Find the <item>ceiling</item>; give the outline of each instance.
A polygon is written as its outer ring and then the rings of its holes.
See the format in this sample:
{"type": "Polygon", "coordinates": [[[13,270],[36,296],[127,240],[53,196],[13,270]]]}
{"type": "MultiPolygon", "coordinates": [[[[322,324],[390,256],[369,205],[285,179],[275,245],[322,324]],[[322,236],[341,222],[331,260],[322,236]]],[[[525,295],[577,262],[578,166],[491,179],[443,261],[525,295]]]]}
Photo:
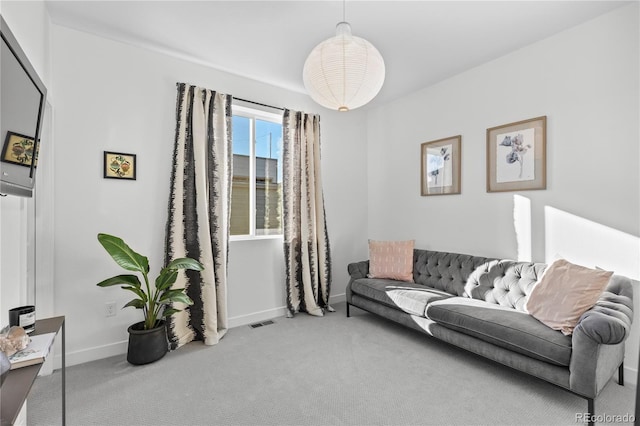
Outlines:
{"type": "MultiPolygon", "coordinates": [[[[55,1],[47,0],[47,6],[53,23],[176,56],[219,69],[303,93],[302,68],[308,53],[319,43],[335,34],[335,26],[343,17],[343,1],[55,1]]],[[[387,102],[437,82],[593,18],[630,2],[605,1],[372,1],[349,0],[345,5],[346,19],[351,25],[354,35],[367,39],[381,52],[386,64],[386,79],[380,94],[370,105],[387,102]]]]}

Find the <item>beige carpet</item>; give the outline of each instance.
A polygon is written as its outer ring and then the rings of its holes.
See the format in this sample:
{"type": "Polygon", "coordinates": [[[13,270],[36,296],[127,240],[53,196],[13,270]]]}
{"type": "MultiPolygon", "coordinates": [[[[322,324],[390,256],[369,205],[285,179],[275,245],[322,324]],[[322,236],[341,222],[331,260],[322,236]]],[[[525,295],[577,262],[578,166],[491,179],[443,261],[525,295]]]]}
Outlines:
{"type": "MultiPolygon", "coordinates": [[[[218,346],[207,347],[197,342],[170,353],[155,364],[137,367],[127,364],[124,355],[67,368],[67,424],[76,425],[577,425],[577,415],[586,411],[587,401],[561,389],[354,308],[351,318],[345,318],[345,303],[336,306],[337,311],[320,318],[299,314],[294,319],[276,318],[274,324],[254,329],[247,326],[231,329],[218,346]]],[[[60,373],[36,380],[28,405],[28,425],[60,425],[60,373]]],[[[632,415],[635,407],[635,386],[620,387],[615,381],[609,383],[596,401],[596,414],[611,416],[632,415]]]]}

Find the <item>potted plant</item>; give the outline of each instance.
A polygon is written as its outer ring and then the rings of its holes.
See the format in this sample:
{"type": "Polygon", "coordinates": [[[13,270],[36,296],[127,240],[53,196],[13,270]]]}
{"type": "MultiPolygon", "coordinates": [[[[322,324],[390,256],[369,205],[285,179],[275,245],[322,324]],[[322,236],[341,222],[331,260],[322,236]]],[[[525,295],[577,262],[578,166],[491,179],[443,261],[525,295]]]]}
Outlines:
{"type": "Polygon", "coordinates": [[[183,288],[175,289],[171,288],[176,281],[179,269],[184,269],[200,271],[204,269],[202,263],[190,258],[179,258],[172,261],[162,269],[152,286],[149,281],[149,265],[148,258],[139,254],[133,250],[120,238],[100,232],[97,237],[100,243],[117,264],[126,270],[141,274],[144,284],[137,275],[125,274],[112,277],[98,283],[98,287],[107,287],[116,285],[135,294],[135,298],[128,302],[123,308],[130,306],[143,311],[144,320],[128,327],[129,339],[127,358],[128,362],[135,365],[145,364],[158,360],[166,354],[168,347],[165,325],[165,318],[181,310],[169,305],[174,302],[180,302],[189,305],[193,304],[192,300],[186,295],[183,288]]]}

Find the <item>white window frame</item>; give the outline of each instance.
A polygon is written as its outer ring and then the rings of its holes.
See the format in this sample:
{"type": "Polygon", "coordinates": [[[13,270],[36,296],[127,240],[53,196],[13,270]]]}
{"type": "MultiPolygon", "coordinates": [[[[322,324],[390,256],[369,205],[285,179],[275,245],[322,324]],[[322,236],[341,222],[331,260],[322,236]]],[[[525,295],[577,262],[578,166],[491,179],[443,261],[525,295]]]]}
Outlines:
{"type": "Polygon", "coordinates": [[[283,116],[282,112],[276,113],[262,109],[258,106],[247,106],[252,104],[234,99],[232,105],[232,115],[245,117],[250,119],[250,126],[249,137],[251,142],[249,149],[249,181],[250,185],[249,192],[249,219],[250,234],[236,235],[230,235],[230,241],[256,240],[283,239],[283,233],[279,234],[265,235],[256,235],[256,177],[255,134],[255,120],[267,121],[283,125],[283,116]]]}

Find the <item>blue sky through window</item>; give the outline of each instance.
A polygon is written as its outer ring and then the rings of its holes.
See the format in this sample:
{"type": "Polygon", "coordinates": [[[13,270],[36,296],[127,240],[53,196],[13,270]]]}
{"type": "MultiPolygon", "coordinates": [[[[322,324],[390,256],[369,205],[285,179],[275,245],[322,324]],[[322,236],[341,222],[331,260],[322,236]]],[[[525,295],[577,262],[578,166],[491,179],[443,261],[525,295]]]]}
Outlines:
{"type": "MultiPolygon", "coordinates": [[[[256,144],[255,148],[257,157],[270,158],[281,158],[282,134],[282,128],[281,124],[260,120],[256,120],[256,144]]],[[[233,154],[249,155],[250,144],[249,140],[250,132],[250,118],[235,115],[233,118],[233,154]]]]}

